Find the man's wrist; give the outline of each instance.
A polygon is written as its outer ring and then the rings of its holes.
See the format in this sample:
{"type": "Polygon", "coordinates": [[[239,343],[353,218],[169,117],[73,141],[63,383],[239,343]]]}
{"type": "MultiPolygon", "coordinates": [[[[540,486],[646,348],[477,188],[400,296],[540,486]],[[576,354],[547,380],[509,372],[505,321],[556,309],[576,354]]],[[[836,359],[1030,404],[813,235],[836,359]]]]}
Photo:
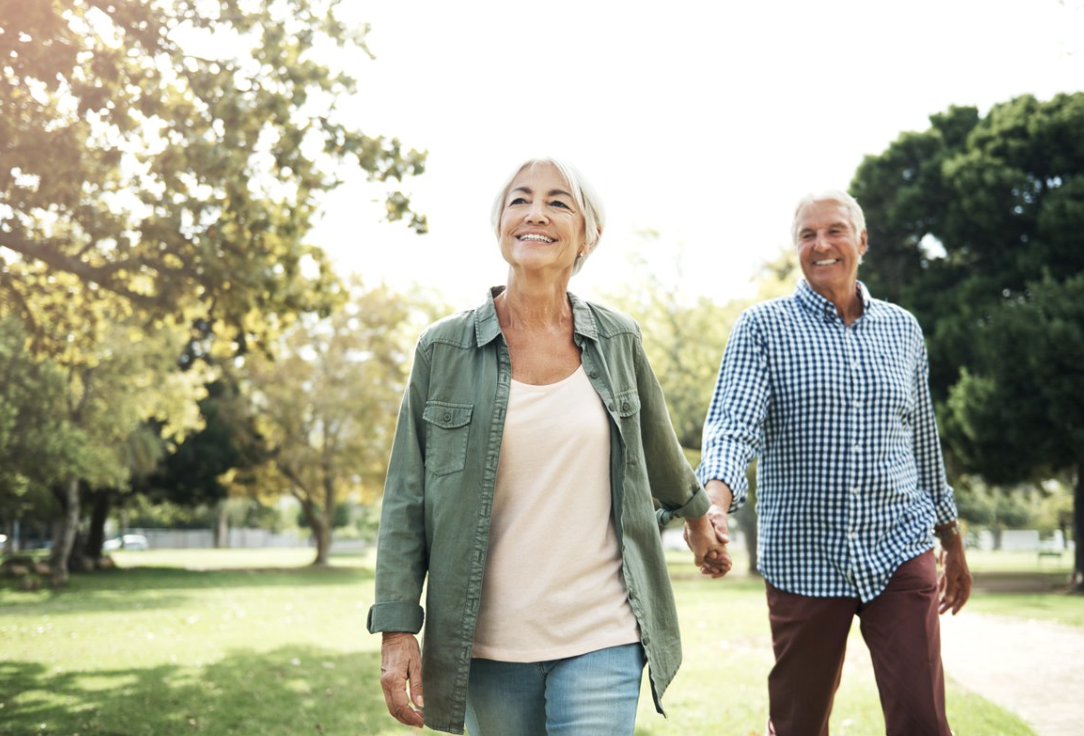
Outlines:
{"type": "Polygon", "coordinates": [[[934,526],[934,532],[937,537],[943,546],[954,545],[961,541],[961,530],[956,520],[934,526]]]}

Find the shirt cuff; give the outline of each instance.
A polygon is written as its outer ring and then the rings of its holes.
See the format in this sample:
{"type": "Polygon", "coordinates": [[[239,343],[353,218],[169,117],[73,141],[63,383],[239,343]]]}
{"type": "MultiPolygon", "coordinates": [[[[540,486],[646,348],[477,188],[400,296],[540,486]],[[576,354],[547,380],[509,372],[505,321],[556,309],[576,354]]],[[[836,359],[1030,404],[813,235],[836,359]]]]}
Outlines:
{"type": "Polygon", "coordinates": [[[424,617],[423,607],[415,603],[397,602],[375,603],[369,610],[367,622],[367,628],[370,633],[386,632],[403,632],[416,634],[421,630],[424,617]]]}

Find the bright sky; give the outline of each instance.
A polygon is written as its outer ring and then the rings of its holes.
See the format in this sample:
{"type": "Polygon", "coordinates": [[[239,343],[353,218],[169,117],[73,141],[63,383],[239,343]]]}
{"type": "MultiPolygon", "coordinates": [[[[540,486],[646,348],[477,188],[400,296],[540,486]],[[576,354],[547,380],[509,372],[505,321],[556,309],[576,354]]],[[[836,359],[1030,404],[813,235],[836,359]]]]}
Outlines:
{"type": "Polygon", "coordinates": [[[1084,0],[855,0],[712,2],[687,0],[594,2],[588,0],[419,2],[379,0],[346,4],[372,27],[368,43],[376,58],[351,68],[361,82],[357,100],[340,101],[350,120],[367,133],[397,136],[407,147],[429,150],[428,171],[405,186],[429,220],[430,234],[417,237],[402,224],[385,224],[373,191],[359,183],[344,187],[326,200],[326,218],[314,235],[344,273],[360,272],[369,284],[381,280],[402,288],[413,281],[441,294],[456,310],[473,306],[506,274],[488,219],[497,186],[521,160],[540,153],[566,158],[591,180],[606,205],[609,220],[598,250],[569,288],[584,296],[597,296],[632,277],[627,254],[638,251],[673,278],[679,265],[690,295],[708,294],[721,303],[749,294],[759,266],[787,246],[793,205],[806,191],[846,187],[863,156],[881,153],[902,131],[927,129],[929,116],[954,104],[978,106],[983,113],[993,104],[1027,92],[1043,98],[1084,89],[1084,0]],[[646,229],[659,232],[655,241],[640,235],[646,229]]]}

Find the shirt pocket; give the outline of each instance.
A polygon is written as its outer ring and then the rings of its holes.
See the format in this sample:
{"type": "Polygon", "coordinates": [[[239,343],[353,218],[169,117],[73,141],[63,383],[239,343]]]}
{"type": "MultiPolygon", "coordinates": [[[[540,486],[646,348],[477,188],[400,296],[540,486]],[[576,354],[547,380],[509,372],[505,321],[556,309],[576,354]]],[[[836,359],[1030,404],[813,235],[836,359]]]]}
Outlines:
{"type": "Polygon", "coordinates": [[[442,476],[461,471],[465,468],[470,425],[473,411],[473,404],[460,404],[431,400],[426,403],[423,413],[423,419],[426,424],[425,435],[426,439],[425,464],[426,470],[436,476],[442,476]]]}
{"type": "Polygon", "coordinates": [[[613,403],[610,408],[618,423],[626,448],[628,462],[638,462],[643,453],[640,421],[641,401],[636,389],[615,392],[613,403]]]}

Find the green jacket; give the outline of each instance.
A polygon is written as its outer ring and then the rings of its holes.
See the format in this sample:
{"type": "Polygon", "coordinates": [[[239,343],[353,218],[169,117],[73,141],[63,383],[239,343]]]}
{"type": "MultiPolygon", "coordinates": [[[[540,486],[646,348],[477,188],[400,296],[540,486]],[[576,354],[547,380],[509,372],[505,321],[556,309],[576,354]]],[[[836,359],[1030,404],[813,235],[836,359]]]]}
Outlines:
{"type": "MultiPolygon", "coordinates": [[[[419,600],[428,574],[423,663],[426,726],[462,734],[471,654],[487,555],[493,497],[511,377],[510,360],[493,302],[497,287],[482,306],[439,321],[422,334],[400,413],[386,482],[378,544],[375,602],[368,616],[369,632],[419,632],[424,619],[419,600]]],[[[586,374],[608,411],[611,429],[611,483],[615,526],[631,608],[639,624],[656,707],[682,660],[676,610],[662,551],[653,498],[667,515],[699,518],[710,504],[683,454],[670,421],[661,388],[646,359],[638,326],[626,316],[570,296],[576,342],[586,374]]]]}

